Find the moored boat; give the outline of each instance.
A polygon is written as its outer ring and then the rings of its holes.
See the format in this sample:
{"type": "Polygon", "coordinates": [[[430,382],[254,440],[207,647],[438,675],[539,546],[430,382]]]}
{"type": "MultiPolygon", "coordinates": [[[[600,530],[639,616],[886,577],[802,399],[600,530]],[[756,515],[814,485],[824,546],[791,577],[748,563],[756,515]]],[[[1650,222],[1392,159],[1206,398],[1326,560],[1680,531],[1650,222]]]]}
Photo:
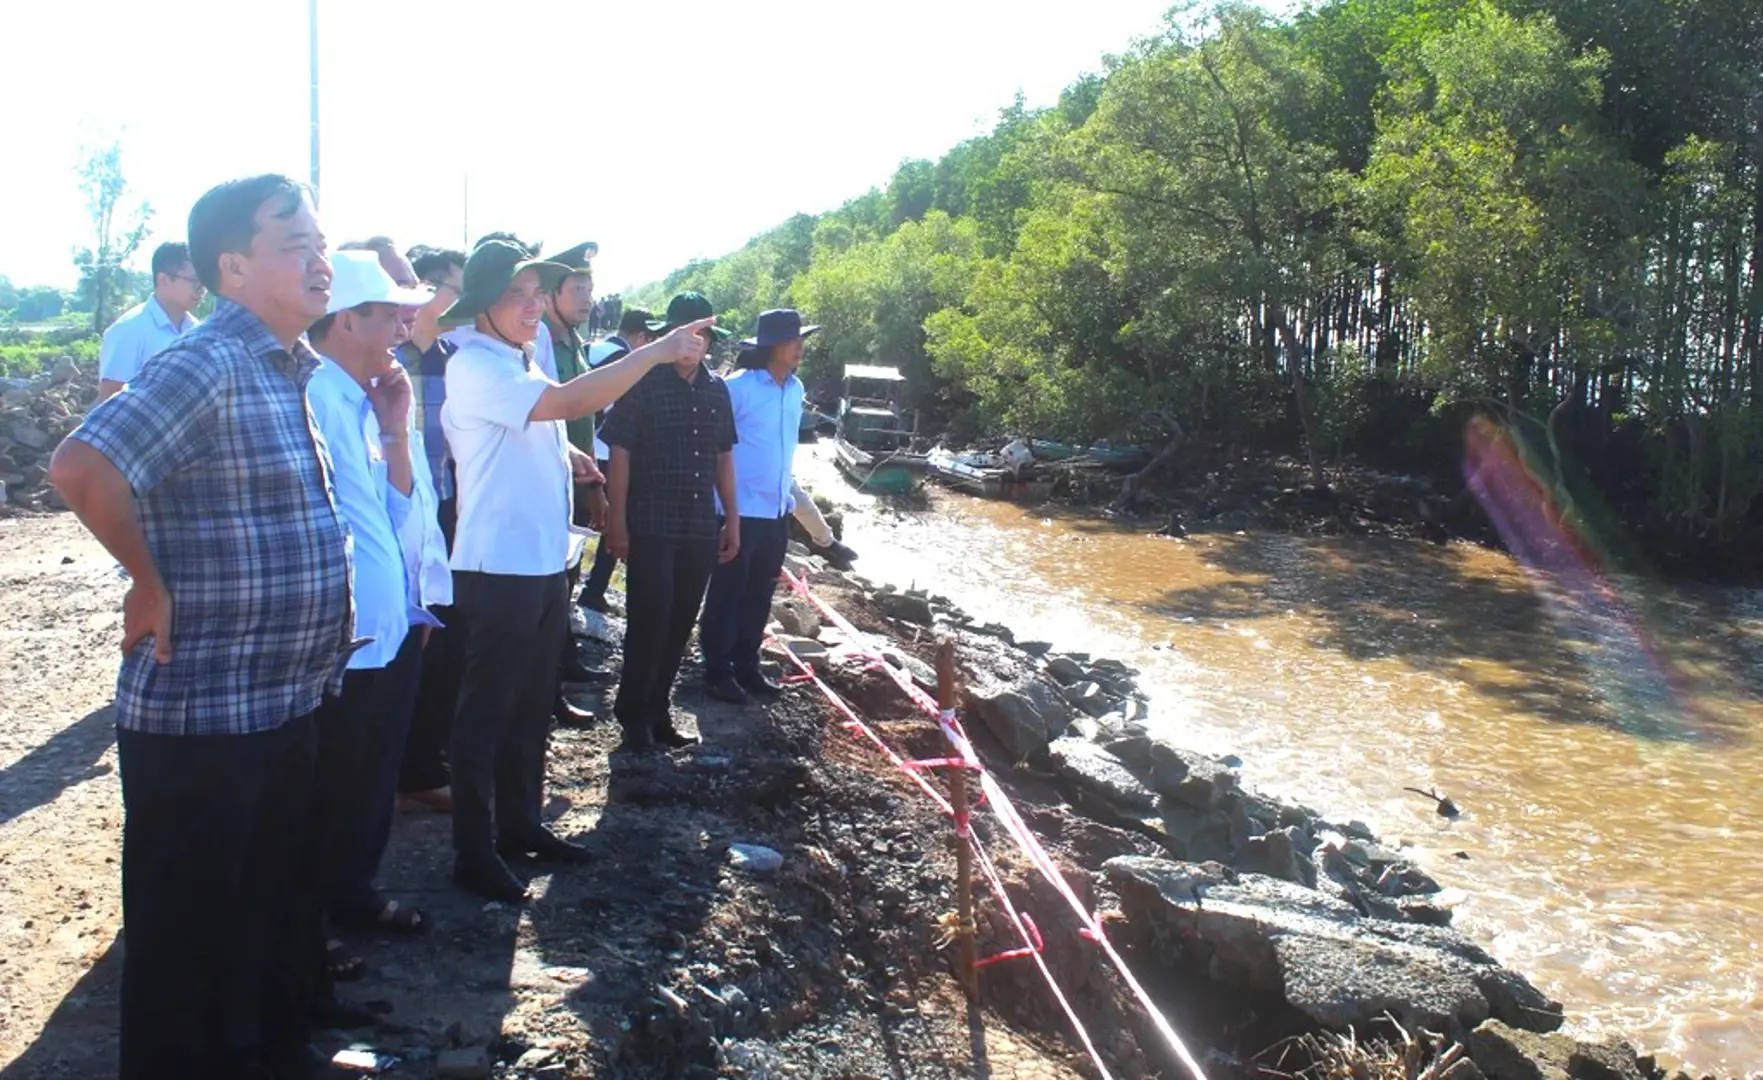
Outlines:
{"type": "Polygon", "coordinates": [[[1005,466],[1001,455],[977,451],[957,452],[940,447],[928,453],[926,460],[931,476],[955,490],[987,498],[1021,501],[1040,501],[1050,497],[1053,489],[1053,480],[1028,473],[1014,473],[1005,466]]]}
{"type": "Polygon", "coordinates": [[[895,368],[848,365],[836,423],[835,460],[841,472],[860,490],[878,494],[902,494],[916,487],[926,468],[925,457],[911,449],[913,432],[906,428],[895,394],[905,378],[895,368]]]}

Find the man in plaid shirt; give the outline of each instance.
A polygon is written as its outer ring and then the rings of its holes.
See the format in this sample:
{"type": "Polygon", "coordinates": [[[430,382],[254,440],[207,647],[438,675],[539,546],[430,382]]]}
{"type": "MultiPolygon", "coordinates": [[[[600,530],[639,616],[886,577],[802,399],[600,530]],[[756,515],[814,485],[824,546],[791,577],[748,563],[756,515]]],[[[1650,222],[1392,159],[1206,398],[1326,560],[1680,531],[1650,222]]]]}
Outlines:
{"type": "MultiPolygon", "coordinates": [[[[409,253],[416,278],[434,289],[434,299],[417,311],[409,339],[396,346],[395,355],[411,380],[413,422],[422,439],[438,502],[439,525],[450,553],[457,519],[453,460],[441,419],[447,364],[456,346],[444,336],[438,318],[460,296],[466,255],[458,250],[416,247],[409,253]]],[[[445,812],[451,811],[450,773],[446,758],[454,711],[458,703],[463,656],[463,639],[457,631],[452,606],[432,610],[442,624],[432,632],[424,649],[420,686],[398,781],[402,806],[445,812]]]]}
{"type": "Polygon", "coordinates": [[[219,300],[212,318],[159,355],[120,393],[97,406],[54,454],[50,478],[72,509],[132,577],[124,603],[123,661],[116,694],[117,745],[125,811],[122,873],[127,945],[121,988],[121,1080],[183,1076],[305,1076],[314,1068],[305,1026],[316,938],[306,822],[316,743],[312,716],[327,688],[339,689],[352,631],[349,537],[332,497],[330,461],[312,427],[304,387],[319,362],[299,335],[326,310],[331,278],[323,235],[301,188],[283,176],[262,176],[218,186],[194,204],[187,233],[195,272],[219,300]]]}
{"type": "MultiPolygon", "coordinates": [[[[675,727],[671,708],[673,686],[714,568],[737,557],[740,545],[740,525],[731,452],[737,437],[726,384],[698,359],[686,356],[673,365],[651,371],[610,411],[602,437],[611,448],[609,538],[613,554],[626,560],[628,612],[622,671],[614,711],[624,731],[623,749],[633,752],[686,747],[699,740],[675,727]],[[728,508],[726,521],[718,523],[717,498],[728,508]]],[[[703,295],[691,291],[674,297],[656,331],[668,332],[711,318],[712,306],[703,295]]],[[[727,332],[706,324],[702,330],[707,348],[727,332]]]]}

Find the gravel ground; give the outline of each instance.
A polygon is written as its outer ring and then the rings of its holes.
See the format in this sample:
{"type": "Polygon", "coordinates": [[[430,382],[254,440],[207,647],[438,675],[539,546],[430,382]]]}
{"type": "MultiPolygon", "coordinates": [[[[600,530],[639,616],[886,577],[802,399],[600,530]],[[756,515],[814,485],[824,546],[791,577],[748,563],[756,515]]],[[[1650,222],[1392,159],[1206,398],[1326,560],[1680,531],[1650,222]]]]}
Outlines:
{"type": "MultiPolygon", "coordinates": [[[[617,736],[611,725],[553,735],[549,811],[558,830],[590,846],[598,860],[534,879],[538,900],[521,910],[483,904],[449,887],[449,824],[439,815],[401,817],[383,879],[391,895],[425,910],[434,930],[420,940],[351,942],[370,964],[366,979],[344,988],[344,997],[381,1015],[377,1028],[326,1035],[331,1050],[357,1043],[401,1059],[394,1076],[439,1076],[439,1061],[482,1054],[500,1077],[1072,1077],[1090,1075],[1032,967],[1021,961],[988,970],[982,1006],[971,1010],[951,976],[943,926],[954,905],[951,831],[914,786],[828,722],[828,710],[802,686],[773,708],[732,708],[703,700],[688,669],[677,704],[705,738],[700,749],[664,757],[608,756],[617,736]],[[762,844],[784,857],[770,873],[735,866],[729,844],[762,844]]],[[[121,939],[118,865],[121,816],[110,707],[124,585],[112,561],[66,514],[0,516],[0,583],[6,610],[0,696],[0,1073],[6,1079],[112,1076],[121,939]]],[[[1083,1010],[1102,1019],[1119,1014],[1118,988],[1092,972],[1087,954],[1064,955],[1049,942],[1049,961],[1076,979],[1083,1010]]],[[[937,736],[874,686],[851,686],[884,712],[891,735],[933,751],[937,736]]],[[[1122,1075],[1146,1075],[1130,1025],[1120,1025],[1103,1048],[1122,1075]]],[[[994,909],[983,907],[981,952],[1006,947],[994,909]]],[[[1003,864],[1021,903],[1036,898],[1015,864],[1003,864]]],[[[604,646],[584,644],[587,659],[617,665],[604,646]]]]}

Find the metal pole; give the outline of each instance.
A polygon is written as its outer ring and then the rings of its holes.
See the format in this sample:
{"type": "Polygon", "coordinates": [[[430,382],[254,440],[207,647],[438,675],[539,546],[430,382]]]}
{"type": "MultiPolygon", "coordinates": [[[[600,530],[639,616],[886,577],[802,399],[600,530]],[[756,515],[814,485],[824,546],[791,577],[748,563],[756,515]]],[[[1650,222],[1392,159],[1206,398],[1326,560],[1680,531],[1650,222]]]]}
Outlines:
{"type": "Polygon", "coordinates": [[[462,249],[469,251],[470,247],[469,208],[469,173],[464,173],[462,177],[463,192],[462,197],[462,249]]]}
{"type": "Polygon", "coordinates": [[[319,60],[318,55],[318,0],[308,0],[309,14],[310,98],[310,181],[315,205],[319,198],[320,178],[319,60]]]}

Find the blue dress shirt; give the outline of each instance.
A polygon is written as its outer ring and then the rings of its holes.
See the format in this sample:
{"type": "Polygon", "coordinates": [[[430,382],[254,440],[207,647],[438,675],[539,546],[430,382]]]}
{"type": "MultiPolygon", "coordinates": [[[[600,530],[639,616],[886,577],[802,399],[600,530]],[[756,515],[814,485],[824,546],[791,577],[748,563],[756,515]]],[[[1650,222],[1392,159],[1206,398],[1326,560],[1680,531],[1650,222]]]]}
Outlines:
{"type": "MultiPolygon", "coordinates": [[[[737,440],[732,450],[740,517],[774,519],[785,517],[793,511],[793,459],[799,440],[804,404],[804,384],[792,374],[781,384],[765,369],[744,369],[731,373],[725,380],[732,406],[737,440]]],[[[722,512],[718,497],[718,513],[722,512]]]]}
{"type": "Polygon", "coordinates": [[[412,499],[389,484],[389,467],[382,454],[380,424],[363,387],[334,362],[326,359],[312,377],[306,392],[318,429],[333,462],[337,505],[353,536],[353,579],[356,637],[373,639],[349,658],[349,670],[382,668],[393,661],[412,623],[407,561],[400,535],[412,512],[412,499]]]}

